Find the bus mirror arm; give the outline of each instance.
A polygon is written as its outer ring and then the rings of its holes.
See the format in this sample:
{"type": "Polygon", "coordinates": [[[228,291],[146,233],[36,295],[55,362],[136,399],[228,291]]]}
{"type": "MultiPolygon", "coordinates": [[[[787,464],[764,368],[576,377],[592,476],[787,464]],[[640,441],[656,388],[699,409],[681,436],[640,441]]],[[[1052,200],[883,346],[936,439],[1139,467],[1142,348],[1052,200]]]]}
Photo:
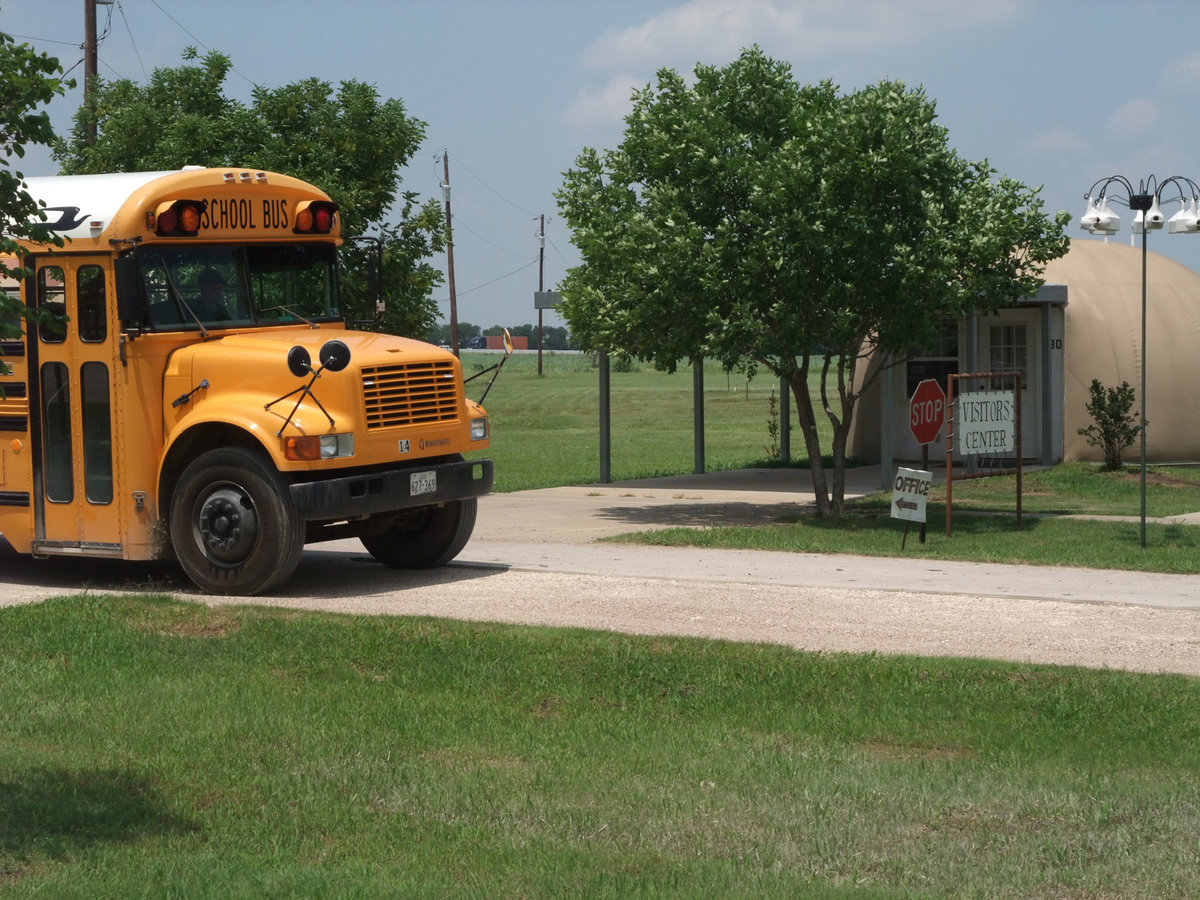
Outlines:
{"type": "Polygon", "coordinates": [[[172,407],[176,408],[188,402],[195,393],[203,389],[206,389],[211,385],[207,379],[203,379],[196,387],[178,397],[172,401],[172,407]]]}
{"type": "Polygon", "coordinates": [[[511,335],[507,329],[502,329],[502,333],[505,355],[500,362],[477,373],[464,380],[465,384],[489,372],[494,372],[477,403],[482,404],[504,365],[512,354],[514,350],[511,335]]]}
{"type": "Polygon", "coordinates": [[[335,338],[323,344],[319,352],[320,366],[313,368],[310,354],[305,347],[298,345],[292,347],[287,356],[288,369],[297,377],[311,376],[307,382],[294,390],[266,404],[263,409],[268,410],[275,404],[297,394],[301,395],[275,435],[279,437],[293,418],[306,397],[310,397],[328,420],[331,428],[335,426],[335,420],[313,392],[312,387],[324,371],[335,372],[341,371],[349,364],[351,356],[350,351],[345,343],[335,338]]]}

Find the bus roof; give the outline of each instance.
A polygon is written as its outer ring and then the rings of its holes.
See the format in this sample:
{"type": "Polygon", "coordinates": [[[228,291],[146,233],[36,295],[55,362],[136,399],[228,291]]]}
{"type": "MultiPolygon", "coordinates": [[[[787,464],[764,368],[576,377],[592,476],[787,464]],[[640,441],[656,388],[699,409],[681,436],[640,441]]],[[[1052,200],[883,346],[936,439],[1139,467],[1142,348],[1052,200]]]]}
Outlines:
{"type": "Polygon", "coordinates": [[[316,198],[328,198],[318,188],[292,177],[253,169],[186,167],[181,170],[80,175],[30,177],[23,181],[31,197],[45,205],[48,226],[59,235],[73,241],[129,237],[144,230],[144,218],[128,215],[148,207],[153,212],[155,199],[175,195],[181,192],[199,195],[203,192],[274,187],[302,191],[316,198]],[[109,229],[115,225],[121,230],[118,236],[109,229]],[[124,222],[119,221],[123,209],[127,214],[124,222]]]}
{"type": "Polygon", "coordinates": [[[94,234],[90,223],[101,222],[106,226],[132,193],[154,180],[175,173],[170,171],[122,173],[95,175],[51,176],[32,177],[25,179],[25,186],[31,196],[45,205],[48,222],[57,233],[67,238],[90,237],[94,234]]]}

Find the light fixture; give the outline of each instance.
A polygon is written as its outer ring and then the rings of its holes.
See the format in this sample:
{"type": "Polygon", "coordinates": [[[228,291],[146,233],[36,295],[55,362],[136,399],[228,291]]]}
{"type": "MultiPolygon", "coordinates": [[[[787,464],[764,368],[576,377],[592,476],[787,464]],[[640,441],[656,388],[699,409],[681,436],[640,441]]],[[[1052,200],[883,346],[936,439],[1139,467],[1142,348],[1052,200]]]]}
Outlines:
{"type": "Polygon", "coordinates": [[[1146,519],[1147,417],[1146,413],[1147,381],[1147,232],[1163,228],[1164,216],[1161,207],[1164,190],[1172,186],[1179,196],[1167,196],[1167,201],[1180,203],[1181,208],[1168,222],[1168,233],[1200,233],[1200,185],[1185,176],[1173,176],[1159,183],[1154,176],[1140,182],[1136,190],[1125,176],[1115,175],[1095,182],[1084,198],[1088,206],[1080,221],[1081,227],[1090,233],[1108,235],[1117,233],[1120,225],[1119,217],[1108,207],[1108,190],[1115,188],[1123,192],[1125,197],[1116,196],[1115,200],[1125,203],[1136,215],[1132,224],[1133,233],[1142,235],[1141,332],[1141,354],[1139,362],[1141,381],[1140,441],[1141,505],[1140,541],[1142,548],[1146,547],[1146,519]]]}
{"type": "Polygon", "coordinates": [[[1179,233],[1191,233],[1200,232],[1200,198],[1194,197],[1180,208],[1180,209],[1168,222],[1168,233],[1174,234],[1179,233]]]}
{"type": "Polygon", "coordinates": [[[1158,230],[1163,227],[1165,218],[1161,210],[1158,196],[1156,194],[1152,196],[1150,208],[1146,210],[1138,210],[1132,225],[1133,234],[1141,234],[1145,231],[1158,230]]]}
{"type": "Polygon", "coordinates": [[[1088,210],[1081,218],[1081,227],[1093,234],[1115,234],[1119,231],[1120,219],[1118,215],[1109,208],[1107,196],[1088,198],[1088,210]]]}

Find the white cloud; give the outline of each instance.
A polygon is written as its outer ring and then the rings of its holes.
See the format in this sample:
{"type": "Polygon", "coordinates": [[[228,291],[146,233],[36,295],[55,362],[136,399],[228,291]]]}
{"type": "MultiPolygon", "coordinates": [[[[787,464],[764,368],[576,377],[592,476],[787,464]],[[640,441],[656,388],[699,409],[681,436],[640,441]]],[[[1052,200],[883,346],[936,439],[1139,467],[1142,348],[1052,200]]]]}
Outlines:
{"type": "Polygon", "coordinates": [[[612,77],[605,85],[595,90],[584,88],[580,90],[567,109],[565,116],[566,123],[572,132],[578,135],[589,135],[601,130],[606,130],[622,121],[631,108],[631,97],[634,90],[645,86],[650,79],[636,77],[627,73],[612,77]]]}
{"type": "Polygon", "coordinates": [[[724,65],[749,46],[758,45],[773,58],[789,60],[824,58],[917,42],[928,42],[931,35],[945,36],[1012,19],[1028,11],[1032,0],[994,0],[969,4],[958,0],[750,0],[688,0],[629,28],[609,31],[594,41],[582,54],[582,64],[608,80],[600,87],[581,89],[566,114],[567,122],[574,129],[617,126],[630,107],[630,90],[652,82],[658,69],[669,66],[687,78],[697,63],[724,65]]]}
{"type": "Polygon", "coordinates": [[[986,3],[963,3],[959,0],[854,0],[690,0],[640,24],[601,36],[584,53],[584,63],[591,68],[657,69],[663,66],[690,68],[698,61],[717,64],[733,58],[743,48],[757,43],[769,54],[786,58],[814,58],[905,43],[937,33],[953,32],[1011,18],[1027,8],[1027,0],[992,0],[986,3]]]}
{"type": "Polygon", "coordinates": [[[1036,156],[1051,156],[1056,157],[1069,154],[1077,154],[1087,151],[1093,144],[1076,132],[1064,127],[1061,127],[1034,135],[1024,140],[1021,144],[1021,150],[1028,154],[1036,156]]]}
{"type": "Polygon", "coordinates": [[[1124,103],[1113,112],[1106,125],[1107,132],[1114,137],[1125,138],[1135,138],[1156,127],[1162,115],[1162,109],[1159,103],[1147,98],[1139,98],[1124,103]]]}
{"type": "Polygon", "coordinates": [[[1164,67],[1160,77],[1159,84],[1160,90],[1170,93],[1185,93],[1192,94],[1200,92],[1200,53],[1195,53],[1169,61],[1164,67]]]}

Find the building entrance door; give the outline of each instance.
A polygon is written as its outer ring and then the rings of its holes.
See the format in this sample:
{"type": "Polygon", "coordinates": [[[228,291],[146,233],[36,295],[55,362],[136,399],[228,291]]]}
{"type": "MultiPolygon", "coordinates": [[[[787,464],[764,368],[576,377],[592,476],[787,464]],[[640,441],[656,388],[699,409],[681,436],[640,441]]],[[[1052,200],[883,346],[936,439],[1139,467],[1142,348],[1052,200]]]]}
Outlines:
{"type": "Polygon", "coordinates": [[[1021,408],[1022,458],[1035,459],[1040,456],[1041,438],[1041,391],[1039,355],[1034,348],[1040,347],[1040,326],[1037,312],[1028,310],[1006,310],[997,317],[980,321],[984,372],[1020,372],[1022,385],[1021,408]]]}

